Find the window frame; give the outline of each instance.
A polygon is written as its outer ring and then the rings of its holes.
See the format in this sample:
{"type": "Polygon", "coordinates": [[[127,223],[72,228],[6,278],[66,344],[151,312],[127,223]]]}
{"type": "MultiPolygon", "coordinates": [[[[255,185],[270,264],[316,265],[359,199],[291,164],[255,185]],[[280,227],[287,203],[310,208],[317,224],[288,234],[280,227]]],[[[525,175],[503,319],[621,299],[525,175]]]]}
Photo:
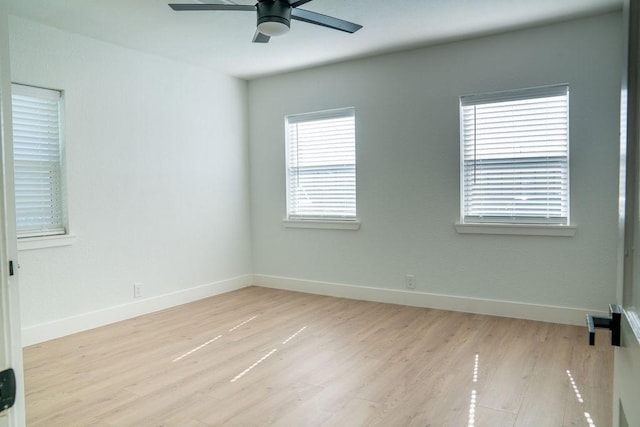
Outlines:
{"type": "MultiPolygon", "coordinates": [[[[357,166],[356,149],[357,139],[355,107],[345,107],[341,108],[288,115],[284,117],[285,141],[285,163],[286,197],[284,226],[290,228],[344,229],[349,230],[357,230],[360,224],[357,214],[357,166]],[[292,193],[292,179],[299,175],[293,174],[291,162],[292,150],[297,149],[298,139],[291,137],[290,126],[296,124],[318,122],[329,119],[341,119],[347,118],[352,118],[353,140],[352,152],[353,164],[353,199],[349,199],[353,204],[353,215],[346,215],[335,212],[324,215],[320,214],[312,214],[308,215],[295,210],[292,205],[296,197],[292,193]]],[[[319,145],[327,141],[321,141],[319,145]]],[[[320,167],[331,164],[328,163],[320,167]]]]}
{"type": "MultiPolygon", "coordinates": [[[[456,230],[460,233],[503,234],[544,235],[571,236],[575,235],[575,227],[570,224],[570,145],[569,122],[570,118],[569,99],[570,90],[568,83],[487,93],[461,96],[459,106],[460,158],[460,219],[456,226],[456,230]],[[480,216],[468,215],[465,158],[465,107],[492,104],[515,101],[530,101],[537,98],[564,96],[566,104],[566,112],[563,116],[566,134],[564,145],[566,155],[561,159],[564,165],[562,182],[566,184],[566,190],[562,195],[566,201],[560,201],[558,205],[566,210],[566,215],[553,219],[522,215],[518,216],[490,216],[484,219],[480,216]]],[[[531,156],[512,157],[516,161],[531,156]]]]}
{"type": "Polygon", "coordinates": [[[34,249],[70,245],[75,238],[69,233],[68,206],[66,188],[66,172],[64,126],[64,92],[61,90],[41,87],[13,82],[12,87],[12,115],[13,139],[14,184],[16,195],[16,232],[19,250],[34,249]],[[22,229],[18,228],[19,219],[17,207],[18,203],[18,192],[17,187],[18,183],[17,174],[20,168],[16,165],[16,126],[15,105],[14,96],[23,96],[41,99],[54,100],[57,104],[57,134],[58,174],[57,191],[59,200],[57,204],[56,214],[60,219],[56,227],[37,226],[29,229],[22,229]]]}

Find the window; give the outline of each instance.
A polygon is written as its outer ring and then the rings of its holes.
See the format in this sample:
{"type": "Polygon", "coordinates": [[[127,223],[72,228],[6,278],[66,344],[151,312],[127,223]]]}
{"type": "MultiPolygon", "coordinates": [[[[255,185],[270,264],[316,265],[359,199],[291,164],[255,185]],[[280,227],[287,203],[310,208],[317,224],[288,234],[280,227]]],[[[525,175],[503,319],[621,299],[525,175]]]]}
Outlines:
{"type": "Polygon", "coordinates": [[[536,224],[569,225],[568,85],[557,85],[536,88],[461,97],[461,214],[463,223],[536,224]]]}
{"type": "Polygon", "coordinates": [[[59,235],[67,233],[64,211],[62,172],[61,133],[61,95],[59,91],[14,84],[12,90],[14,162],[17,234],[19,238],[59,235]]]}
{"type": "Polygon", "coordinates": [[[355,145],[355,112],[353,108],[334,110],[287,116],[286,120],[287,176],[287,220],[318,220],[323,221],[356,220],[356,168],[355,145]]]}

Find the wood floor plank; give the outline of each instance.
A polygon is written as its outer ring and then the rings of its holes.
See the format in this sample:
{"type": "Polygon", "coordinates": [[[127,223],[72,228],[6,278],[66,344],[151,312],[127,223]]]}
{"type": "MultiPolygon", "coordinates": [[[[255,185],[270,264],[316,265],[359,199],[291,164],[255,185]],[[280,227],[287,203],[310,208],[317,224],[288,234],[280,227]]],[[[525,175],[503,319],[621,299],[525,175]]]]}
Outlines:
{"type": "Polygon", "coordinates": [[[560,426],[563,424],[567,403],[569,388],[569,384],[565,376],[561,374],[556,376],[546,375],[542,376],[536,375],[529,379],[526,392],[521,406],[518,411],[515,427],[560,426]]]}
{"type": "Polygon", "coordinates": [[[612,406],[609,398],[610,392],[603,393],[601,389],[595,389],[591,387],[586,387],[581,384],[577,383],[580,396],[582,401],[579,400],[572,388],[568,393],[567,401],[568,403],[565,412],[563,426],[581,426],[588,425],[585,413],[589,414],[595,426],[607,426],[611,424],[612,416],[612,406]]]}
{"type": "Polygon", "coordinates": [[[475,408],[474,415],[472,419],[474,426],[501,427],[513,427],[516,421],[516,414],[479,406],[475,408]]]}
{"type": "Polygon", "coordinates": [[[605,426],[611,418],[612,349],[602,338],[596,347],[587,346],[586,328],[352,300],[262,288],[251,287],[29,347],[24,350],[27,421],[29,426],[63,427],[93,425],[106,427],[187,426],[399,426],[557,426],[584,425],[587,411],[598,426],[605,426]],[[575,397],[579,387],[583,403],[575,397]]]}

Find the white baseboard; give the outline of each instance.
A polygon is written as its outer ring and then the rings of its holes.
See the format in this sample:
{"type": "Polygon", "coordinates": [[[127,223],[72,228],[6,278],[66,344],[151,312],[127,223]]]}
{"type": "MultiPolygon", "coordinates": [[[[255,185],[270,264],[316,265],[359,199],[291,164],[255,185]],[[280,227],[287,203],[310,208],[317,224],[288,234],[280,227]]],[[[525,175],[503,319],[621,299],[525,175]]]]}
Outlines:
{"type": "Polygon", "coordinates": [[[82,314],[28,327],[22,329],[22,342],[25,347],[31,345],[128,319],[202,299],[239,289],[252,285],[252,275],[244,275],[171,293],[144,299],[140,299],[132,302],[100,310],[82,314]]]}
{"type": "Polygon", "coordinates": [[[420,292],[368,287],[344,284],[313,281],[266,275],[254,275],[254,285],[258,286],[345,298],[454,311],[532,320],[554,323],[586,326],[586,315],[591,314],[608,317],[608,313],[594,310],[506,301],[455,296],[420,292]]]}
{"type": "Polygon", "coordinates": [[[253,285],[263,287],[360,300],[481,314],[574,325],[585,325],[585,317],[587,313],[607,317],[608,313],[595,310],[465,297],[351,285],[298,279],[266,275],[244,275],[213,283],[199,286],[180,291],[135,301],[125,304],[28,327],[22,329],[22,342],[24,347],[150,313],[195,301],[253,285]]]}

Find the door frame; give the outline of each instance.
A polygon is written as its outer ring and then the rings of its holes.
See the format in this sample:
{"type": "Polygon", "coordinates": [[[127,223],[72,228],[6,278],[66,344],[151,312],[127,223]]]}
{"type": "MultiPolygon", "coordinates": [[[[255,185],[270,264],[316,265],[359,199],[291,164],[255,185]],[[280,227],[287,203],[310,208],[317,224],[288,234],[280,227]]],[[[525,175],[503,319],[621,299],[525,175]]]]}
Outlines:
{"type": "Polygon", "coordinates": [[[0,420],[0,426],[19,427],[26,425],[20,313],[15,205],[15,193],[13,167],[10,59],[8,10],[6,2],[0,0],[0,308],[0,369],[13,368],[16,376],[17,392],[15,403],[0,420]],[[10,276],[9,260],[13,260],[14,274],[10,276]]]}
{"type": "Polygon", "coordinates": [[[623,308],[621,331],[621,346],[615,349],[613,389],[613,426],[628,426],[629,421],[635,425],[640,421],[640,409],[634,401],[640,392],[640,307],[633,307],[633,301],[638,299],[634,292],[640,292],[640,251],[635,250],[635,246],[640,244],[640,208],[639,201],[640,131],[640,44],[638,38],[640,31],[640,0],[623,0],[623,72],[621,89],[620,158],[619,234],[617,296],[617,301],[623,308]]]}

